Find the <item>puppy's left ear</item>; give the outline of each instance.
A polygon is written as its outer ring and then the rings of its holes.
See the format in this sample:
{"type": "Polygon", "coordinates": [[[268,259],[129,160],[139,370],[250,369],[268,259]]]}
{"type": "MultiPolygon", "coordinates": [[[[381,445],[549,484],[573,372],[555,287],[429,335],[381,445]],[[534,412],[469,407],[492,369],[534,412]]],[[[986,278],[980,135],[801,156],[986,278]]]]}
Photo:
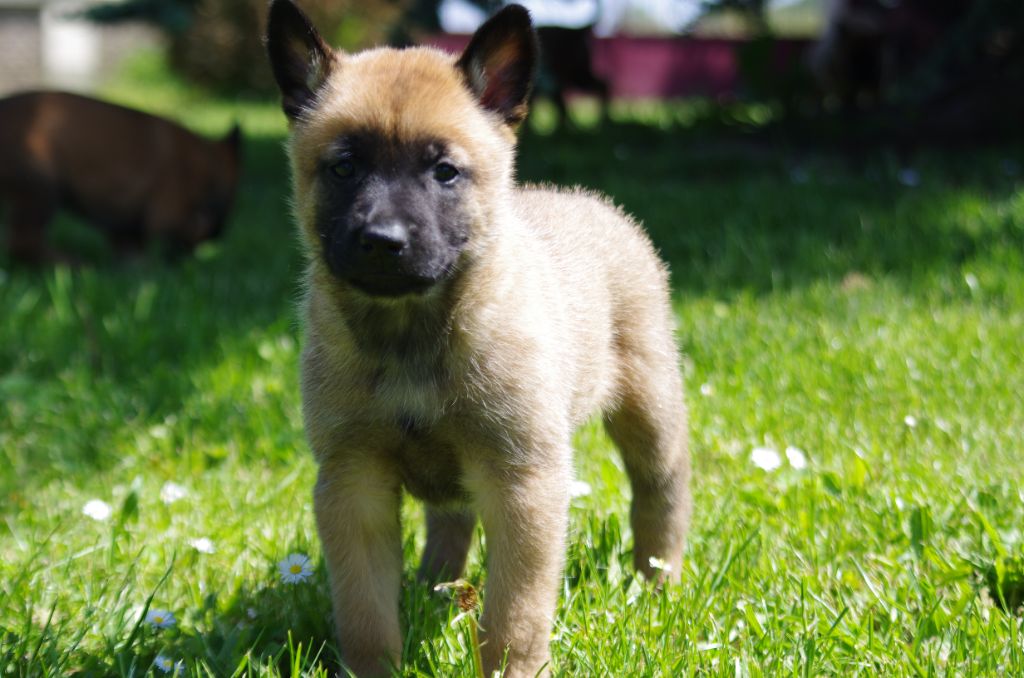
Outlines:
{"type": "Polygon", "coordinates": [[[287,117],[293,121],[312,105],[317,91],[327,81],[334,53],[317,31],[308,17],[290,0],[272,0],[269,11],[265,42],[273,74],[282,94],[282,106],[287,117]]]}
{"type": "Polygon", "coordinates": [[[515,127],[526,117],[529,97],[536,69],[538,57],[537,37],[533,29],[529,13],[524,7],[512,4],[500,10],[477,30],[457,63],[470,89],[483,107],[500,115],[506,124],[515,127]]]}

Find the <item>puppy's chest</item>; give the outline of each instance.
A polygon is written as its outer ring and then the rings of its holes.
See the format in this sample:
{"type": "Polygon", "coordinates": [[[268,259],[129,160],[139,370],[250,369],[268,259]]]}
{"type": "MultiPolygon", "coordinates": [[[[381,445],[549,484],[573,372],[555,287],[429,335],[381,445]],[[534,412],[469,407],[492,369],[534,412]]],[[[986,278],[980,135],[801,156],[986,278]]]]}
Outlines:
{"type": "Polygon", "coordinates": [[[371,407],[383,420],[394,422],[408,428],[414,424],[420,428],[436,423],[443,416],[448,398],[447,393],[446,379],[432,374],[418,374],[412,370],[404,370],[400,368],[381,368],[371,381],[370,390],[371,407]]]}
{"type": "Polygon", "coordinates": [[[436,504],[459,502],[465,498],[461,482],[462,471],[458,456],[458,436],[449,423],[450,398],[444,380],[433,378],[417,378],[415,374],[398,372],[384,375],[377,379],[373,389],[372,404],[376,418],[396,435],[391,438],[397,442],[388,451],[407,490],[421,500],[436,504]]]}
{"type": "Polygon", "coordinates": [[[410,421],[400,422],[400,441],[392,451],[393,459],[406,490],[415,497],[432,504],[460,503],[466,500],[466,494],[462,484],[462,468],[455,439],[444,427],[418,428],[410,421]]]}

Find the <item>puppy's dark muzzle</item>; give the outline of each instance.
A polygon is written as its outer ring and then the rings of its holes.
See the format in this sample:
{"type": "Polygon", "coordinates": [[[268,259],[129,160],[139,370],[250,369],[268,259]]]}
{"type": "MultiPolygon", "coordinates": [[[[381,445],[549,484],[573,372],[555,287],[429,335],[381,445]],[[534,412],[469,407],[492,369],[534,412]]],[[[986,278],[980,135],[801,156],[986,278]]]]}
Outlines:
{"type": "Polygon", "coordinates": [[[369,224],[354,234],[353,240],[339,258],[347,262],[342,276],[359,289],[373,296],[400,296],[424,291],[434,283],[434,279],[423,275],[415,270],[415,258],[408,226],[398,221],[369,224]]]}
{"type": "Polygon", "coordinates": [[[395,263],[409,247],[409,232],[407,227],[399,222],[389,222],[368,225],[357,234],[357,242],[362,258],[372,265],[379,265],[384,268],[395,263]]]}

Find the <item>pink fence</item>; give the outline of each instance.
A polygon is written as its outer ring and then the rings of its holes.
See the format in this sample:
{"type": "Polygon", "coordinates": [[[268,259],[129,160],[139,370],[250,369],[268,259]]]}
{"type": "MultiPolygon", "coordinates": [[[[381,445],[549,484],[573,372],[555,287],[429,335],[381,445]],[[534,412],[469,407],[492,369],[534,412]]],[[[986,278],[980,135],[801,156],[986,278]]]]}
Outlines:
{"type": "MultiPolygon", "coordinates": [[[[608,82],[612,96],[618,98],[675,98],[693,96],[723,97],[735,94],[741,86],[740,51],[751,43],[738,39],[680,37],[669,38],[614,37],[592,41],[594,71],[608,82]]],[[[772,63],[757,65],[758,70],[781,74],[798,65],[810,42],[797,39],[780,39],[772,42],[765,56],[772,63]]],[[[468,42],[468,36],[444,34],[430,37],[426,42],[452,52],[461,51],[468,42]]]]}

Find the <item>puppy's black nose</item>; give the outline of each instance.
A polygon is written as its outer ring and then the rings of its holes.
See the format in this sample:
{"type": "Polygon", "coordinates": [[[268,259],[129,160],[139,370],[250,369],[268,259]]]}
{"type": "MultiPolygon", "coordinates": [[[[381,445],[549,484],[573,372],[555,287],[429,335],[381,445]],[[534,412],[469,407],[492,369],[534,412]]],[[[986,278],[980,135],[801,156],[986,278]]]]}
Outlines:
{"type": "Polygon", "coordinates": [[[409,230],[401,223],[397,221],[369,224],[359,233],[358,242],[361,249],[366,255],[377,256],[399,256],[409,244],[409,230]]]}

